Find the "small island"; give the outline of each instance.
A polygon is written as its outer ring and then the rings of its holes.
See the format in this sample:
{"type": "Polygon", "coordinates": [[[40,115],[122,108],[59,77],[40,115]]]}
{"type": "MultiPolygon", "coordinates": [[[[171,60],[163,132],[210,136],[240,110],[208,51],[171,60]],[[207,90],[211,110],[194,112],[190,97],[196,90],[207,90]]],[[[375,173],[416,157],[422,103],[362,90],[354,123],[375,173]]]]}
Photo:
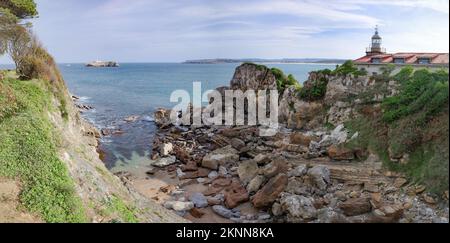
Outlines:
{"type": "Polygon", "coordinates": [[[94,61],[92,62],[91,62],[87,64],[86,63],[86,67],[119,67],[119,64],[117,62],[111,61],[94,61]]]}

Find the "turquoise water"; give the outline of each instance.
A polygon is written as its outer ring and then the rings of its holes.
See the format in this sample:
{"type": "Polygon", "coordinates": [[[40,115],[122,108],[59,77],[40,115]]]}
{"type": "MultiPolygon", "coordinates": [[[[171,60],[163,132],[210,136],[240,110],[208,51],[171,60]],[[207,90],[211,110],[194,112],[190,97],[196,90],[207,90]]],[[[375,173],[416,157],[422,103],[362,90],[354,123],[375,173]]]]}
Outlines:
{"type": "MultiPolygon", "coordinates": [[[[151,146],[155,131],[155,127],[151,119],[152,114],[155,109],[161,107],[172,107],[176,104],[170,103],[170,95],[174,90],[183,89],[192,92],[192,82],[197,81],[201,82],[203,91],[209,90],[218,87],[228,85],[233,76],[235,68],[240,64],[178,64],[155,64],[123,64],[118,68],[87,68],[82,64],[61,64],[60,68],[71,94],[81,97],[80,102],[88,104],[94,107],[93,111],[86,112],[82,115],[100,128],[107,128],[120,129],[124,131],[123,135],[104,138],[101,147],[106,156],[105,164],[110,168],[120,169],[147,163],[147,159],[151,150],[151,146]],[[135,123],[127,123],[122,120],[130,115],[138,115],[142,118],[135,123]]],[[[268,64],[267,66],[280,68],[287,74],[292,74],[301,82],[305,81],[310,71],[326,68],[334,68],[329,65],[301,64],[268,64]]]]}

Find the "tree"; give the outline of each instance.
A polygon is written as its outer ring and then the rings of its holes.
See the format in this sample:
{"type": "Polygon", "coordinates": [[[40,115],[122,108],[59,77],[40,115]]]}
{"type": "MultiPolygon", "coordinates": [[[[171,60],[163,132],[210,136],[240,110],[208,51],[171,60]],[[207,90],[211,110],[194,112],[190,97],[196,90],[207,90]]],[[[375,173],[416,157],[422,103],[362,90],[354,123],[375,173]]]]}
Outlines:
{"type": "MultiPolygon", "coordinates": [[[[35,17],[39,14],[38,13],[34,0],[0,0],[0,9],[5,9],[7,10],[15,16],[20,19],[26,19],[35,17]]],[[[1,11],[0,15],[3,15],[1,11]]]]}

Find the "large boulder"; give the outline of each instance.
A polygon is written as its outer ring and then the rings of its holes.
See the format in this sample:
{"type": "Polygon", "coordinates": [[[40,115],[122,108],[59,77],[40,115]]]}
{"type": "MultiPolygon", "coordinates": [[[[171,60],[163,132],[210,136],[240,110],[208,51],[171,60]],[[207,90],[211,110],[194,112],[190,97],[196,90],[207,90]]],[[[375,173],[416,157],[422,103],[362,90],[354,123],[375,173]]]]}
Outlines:
{"type": "Polygon", "coordinates": [[[258,164],[255,162],[257,161],[249,160],[241,163],[238,168],[238,174],[240,179],[242,183],[246,185],[257,175],[258,175],[258,164]]]}
{"type": "Polygon", "coordinates": [[[235,72],[234,76],[230,83],[230,88],[233,90],[240,90],[244,91],[251,90],[255,90],[256,92],[259,90],[277,90],[277,85],[276,78],[270,69],[264,66],[250,63],[245,63],[238,67],[235,72]]]}
{"type": "Polygon", "coordinates": [[[328,183],[329,185],[331,181],[330,176],[330,170],[325,166],[316,166],[312,168],[307,172],[308,175],[312,180],[316,187],[320,189],[320,190],[324,190],[327,189],[328,183]]]}
{"type": "Polygon", "coordinates": [[[332,145],[332,146],[328,148],[328,155],[331,159],[339,161],[342,160],[353,160],[355,157],[354,151],[351,149],[340,146],[332,145]]]}
{"type": "Polygon", "coordinates": [[[226,147],[218,149],[208,154],[204,157],[202,161],[202,165],[203,167],[211,169],[216,170],[218,169],[220,165],[225,165],[223,164],[237,162],[239,159],[239,152],[231,146],[226,146],[226,147]]]}
{"type": "Polygon", "coordinates": [[[272,162],[268,164],[261,169],[261,174],[268,178],[271,178],[275,176],[283,173],[287,173],[288,169],[287,161],[283,158],[280,158],[276,159],[272,162]]]}
{"type": "Polygon", "coordinates": [[[315,200],[302,196],[297,195],[293,195],[287,194],[289,195],[283,195],[280,200],[281,206],[283,211],[287,213],[289,218],[293,221],[311,220],[317,218],[317,211],[313,204],[315,200]]]}
{"type": "Polygon", "coordinates": [[[370,200],[367,198],[351,198],[344,202],[340,203],[339,207],[343,212],[346,216],[353,216],[365,214],[370,212],[372,207],[371,208],[370,200]]]}
{"type": "Polygon", "coordinates": [[[254,197],[252,201],[254,206],[257,208],[262,208],[267,207],[272,205],[278,197],[285,189],[288,183],[288,178],[286,174],[279,174],[279,175],[271,179],[254,197]]]}
{"type": "Polygon", "coordinates": [[[249,196],[245,188],[239,183],[235,181],[226,189],[224,194],[225,198],[225,205],[229,208],[233,208],[237,207],[241,203],[247,202],[249,200],[249,196]]]}

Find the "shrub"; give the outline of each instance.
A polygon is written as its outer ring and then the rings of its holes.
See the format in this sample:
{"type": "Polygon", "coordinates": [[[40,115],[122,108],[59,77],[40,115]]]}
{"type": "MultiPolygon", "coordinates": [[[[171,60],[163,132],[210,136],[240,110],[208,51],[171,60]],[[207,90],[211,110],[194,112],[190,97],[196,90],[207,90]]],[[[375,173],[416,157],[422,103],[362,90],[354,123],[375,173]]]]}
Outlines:
{"type": "Polygon", "coordinates": [[[448,74],[444,72],[431,73],[425,69],[419,70],[413,73],[411,77],[407,79],[407,75],[411,72],[407,69],[400,71],[398,78],[402,78],[403,85],[402,86],[399,94],[384,100],[382,105],[385,111],[383,117],[384,121],[388,122],[392,122],[406,116],[419,112],[421,115],[415,120],[419,123],[423,123],[431,116],[442,110],[448,102],[449,89],[448,84],[448,74]]]}
{"type": "Polygon", "coordinates": [[[299,91],[298,95],[300,99],[311,101],[319,100],[324,98],[325,97],[328,83],[328,78],[324,76],[322,76],[315,80],[307,82],[303,88],[299,91]]]}

